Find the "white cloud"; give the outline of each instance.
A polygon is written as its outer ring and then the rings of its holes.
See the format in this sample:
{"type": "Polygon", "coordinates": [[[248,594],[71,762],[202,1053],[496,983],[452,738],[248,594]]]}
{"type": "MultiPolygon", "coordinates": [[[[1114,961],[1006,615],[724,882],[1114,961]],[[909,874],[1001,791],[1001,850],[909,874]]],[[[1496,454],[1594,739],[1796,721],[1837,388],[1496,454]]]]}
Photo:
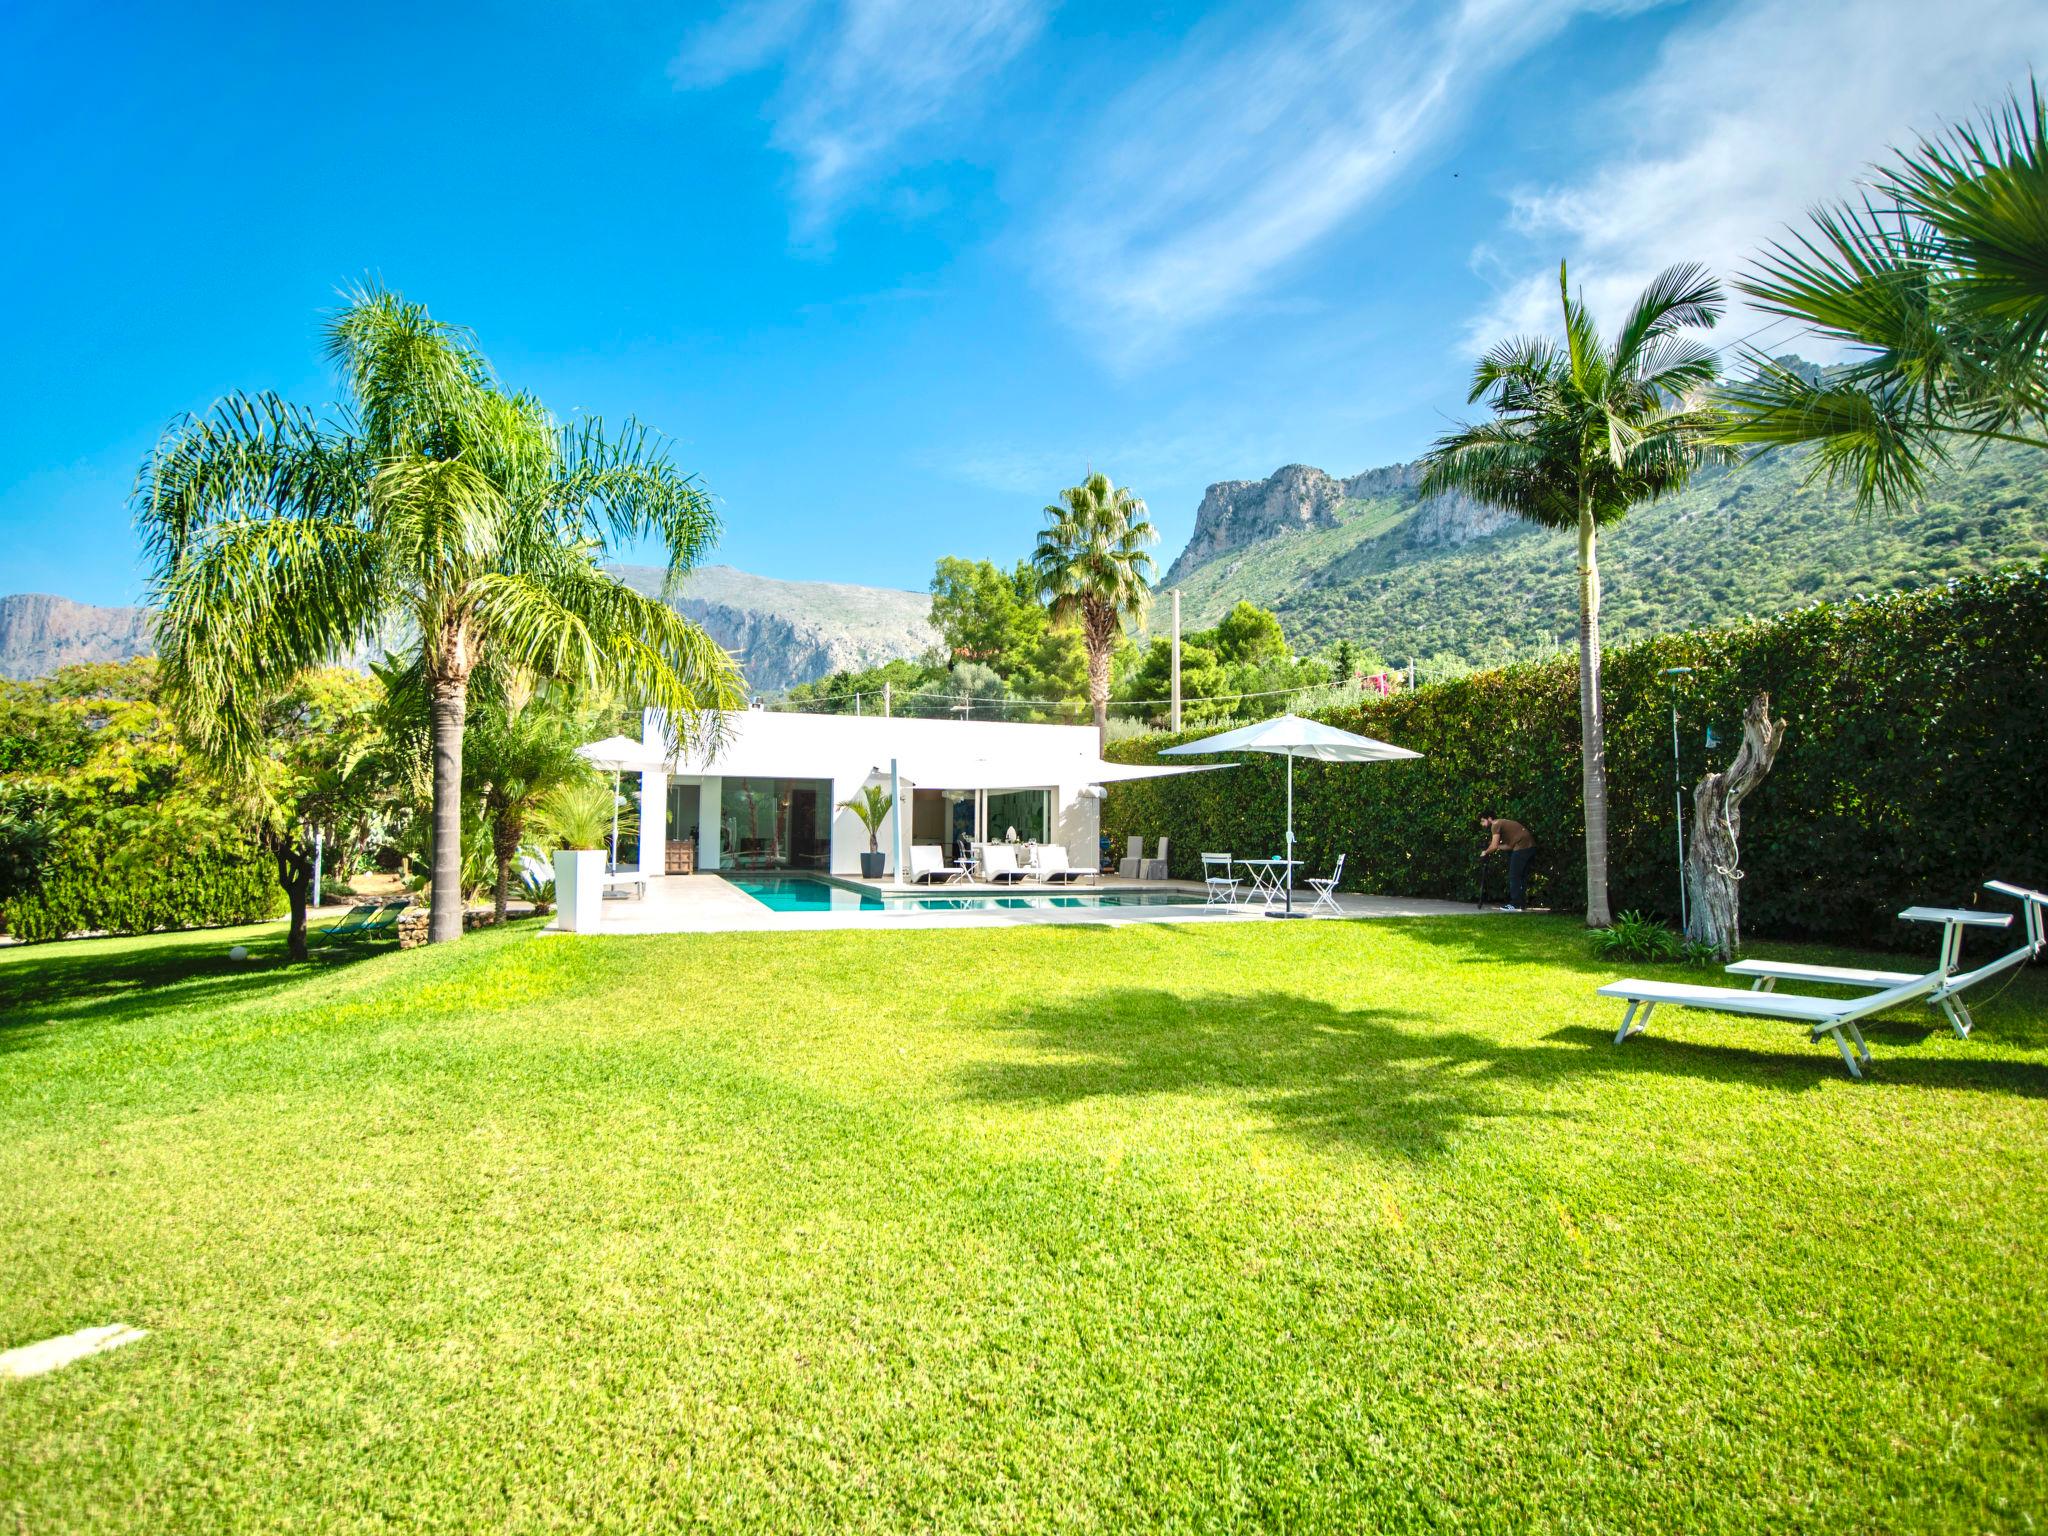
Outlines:
{"type": "MultiPolygon", "coordinates": [[[[1461,345],[1469,354],[1510,333],[1557,329],[1557,260],[1566,257],[1595,314],[1612,322],[1653,274],[1675,261],[1703,261],[1728,280],[1815,204],[1839,199],[1887,149],[1990,104],[2024,79],[2030,60],[2048,60],[2048,8],[2030,0],[1790,0],[1749,0],[1705,22],[1683,23],[1670,33],[1642,84],[1589,110],[1588,120],[1623,128],[1624,147],[1575,181],[1522,190],[1513,199],[1507,236],[1475,253],[1475,267],[1496,279],[1495,298],[1473,320],[1461,345]]],[[[1819,344],[1748,310],[1736,310],[1718,333],[1730,342],[1753,332],[1759,345],[1819,352],[1819,344]]]]}
{"type": "Polygon", "coordinates": [[[688,41],[669,69],[680,89],[710,88],[780,60],[786,68],[770,105],[773,144],[796,160],[797,227],[806,236],[818,236],[860,187],[899,168],[908,138],[940,121],[962,102],[969,88],[995,74],[1036,37],[1044,22],[1044,0],[740,0],[688,41]]]}
{"type": "Polygon", "coordinates": [[[1429,157],[1483,96],[1486,80],[1551,37],[1578,11],[1640,9],[1636,0],[1463,0],[1455,6],[1391,3],[1308,3],[1278,15],[1264,11],[1254,36],[1219,26],[1197,31],[1179,56],[1136,82],[1107,106],[1097,130],[1081,148],[1038,244],[1041,259],[1076,322],[1107,332],[1113,348],[1142,357],[1193,324],[1242,308],[1292,258],[1336,231],[1429,157]]]}

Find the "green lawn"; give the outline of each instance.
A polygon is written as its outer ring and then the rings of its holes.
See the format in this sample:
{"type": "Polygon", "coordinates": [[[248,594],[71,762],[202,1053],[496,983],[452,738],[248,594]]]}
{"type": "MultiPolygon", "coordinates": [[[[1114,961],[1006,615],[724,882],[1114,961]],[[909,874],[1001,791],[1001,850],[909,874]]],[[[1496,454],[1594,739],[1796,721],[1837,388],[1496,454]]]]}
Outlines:
{"type": "Polygon", "coordinates": [[[445,948],[288,967],[272,930],[239,967],[220,933],[0,952],[0,1345],[118,1320],[152,1330],[143,1344],[0,1390],[0,1528],[30,1532],[552,1528],[829,1530],[2032,1530],[2048,1522],[2048,988],[2031,972],[1978,1009],[1978,1037],[1959,1042],[1915,1012],[1869,1030],[1879,1073],[1862,1085],[1793,1026],[1672,1013],[1621,1049],[1581,934],[1562,919],[549,939],[522,928],[445,948]]]}

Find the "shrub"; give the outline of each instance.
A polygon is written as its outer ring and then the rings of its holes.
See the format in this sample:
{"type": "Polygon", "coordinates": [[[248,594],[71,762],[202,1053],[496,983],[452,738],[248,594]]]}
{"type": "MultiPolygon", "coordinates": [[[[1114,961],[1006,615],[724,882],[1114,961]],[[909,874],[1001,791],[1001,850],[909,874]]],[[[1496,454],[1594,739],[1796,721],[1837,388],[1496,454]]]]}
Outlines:
{"type": "Polygon", "coordinates": [[[15,936],[30,941],[57,939],[72,933],[101,931],[124,933],[219,926],[264,920],[281,914],[285,899],[270,858],[244,842],[152,842],[125,827],[117,837],[110,828],[82,828],[59,833],[34,885],[9,897],[5,909],[6,928],[15,936]]]}
{"type": "Polygon", "coordinates": [[[1659,921],[1634,911],[1619,913],[1610,927],[1594,931],[1591,937],[1593,952],[1597,957],[1621,961],[1658,963],[1678,960],[1687,957],[1688,945],[1679,935],[1659,921]]]}
{"type": "MultiPolygon", "coordinates": [[[[1744,932],[1906,943],[1893,914],[1913,902],[1967,906],[1987,878],[2048,885],[2048,831],[2022,802],[2048,752],[2048,567],[1972,577],[1877,599],[1815,605],[1773,619],[1656,638],[1609,651],[1606,660],[1611,896],[1614,906],[1676,916],[1668,666],[1693,667],[1679,701],[1686,784],[1733,752],[1743,706],[1762,690],[1792,727],[1774,772],[1744,805],[1744,932]],[[1701,738],[1710,725],[1722,744],[1710,755],[1701,738]]],[[[1317,870],[1347,854],[1346,887],[1394,894],[1472,900],[1481,813],[1509,815],[1529,825],[1539,842],[1530,899],[1576,910],[1584,898],[1576,664],[1562,659],[1487,672],[1321,715],[1332,724],[1424,752],[1421,761],[1354,765],[1296,762],[1296,854],[1317,870]]],[[[1103,831],[1111,837],[1170,835],[1176,876],[1193,877],[1198,850],[1277,851],[1283,837],[1284,762],[1250,753],[1232,771],[1115,785],[1104,808],[1103,831]]],[[[1112,758],[1141,763],[1206,729],[1110,746],[1112,758]]]]}

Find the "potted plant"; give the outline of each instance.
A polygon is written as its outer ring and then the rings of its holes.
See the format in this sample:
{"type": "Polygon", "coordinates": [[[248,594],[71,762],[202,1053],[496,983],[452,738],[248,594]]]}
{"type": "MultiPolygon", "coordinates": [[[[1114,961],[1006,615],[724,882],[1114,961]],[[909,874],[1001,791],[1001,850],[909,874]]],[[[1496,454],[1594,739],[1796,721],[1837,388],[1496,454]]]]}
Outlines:
{"type": "Polygon", "coordinates": [[[610,829],[614,798],[610,784],[593,779],[585,779],[558,786],[541,802],[541,819],[558,846],[553,856],[558,927],[565,932],[596,931],[599,926],[605,876],[605,842],[610,829]]]}
{"type": "Polygon", "coordinates": [[[862,878],[879,879],[885,872],[885,857],[879,846],[880,827],[893,809],[894,798],[879,786],[871,784],[865,786],[858,794],[840,803],[840,809],[851,811],[868,831],[870,850],[860,856],[862,878]]]}

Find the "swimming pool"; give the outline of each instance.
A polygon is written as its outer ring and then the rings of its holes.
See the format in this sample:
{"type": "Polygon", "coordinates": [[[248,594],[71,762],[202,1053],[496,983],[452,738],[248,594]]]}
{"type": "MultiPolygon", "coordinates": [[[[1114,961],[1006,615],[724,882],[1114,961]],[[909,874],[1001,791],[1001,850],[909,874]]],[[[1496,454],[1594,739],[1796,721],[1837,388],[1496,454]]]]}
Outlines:
{"type": "Polygon", "coordinates": [[[1090,908],[1203,904],[1202,896],[1176,892],[1051,892],[1040,890],[1001,895],[985,894],[884,896],[813,876],[737,874],[724,876],[731,884],[771,909],[780,912],[864,911],[964,911],[1010,909],[1090,908]]]}

